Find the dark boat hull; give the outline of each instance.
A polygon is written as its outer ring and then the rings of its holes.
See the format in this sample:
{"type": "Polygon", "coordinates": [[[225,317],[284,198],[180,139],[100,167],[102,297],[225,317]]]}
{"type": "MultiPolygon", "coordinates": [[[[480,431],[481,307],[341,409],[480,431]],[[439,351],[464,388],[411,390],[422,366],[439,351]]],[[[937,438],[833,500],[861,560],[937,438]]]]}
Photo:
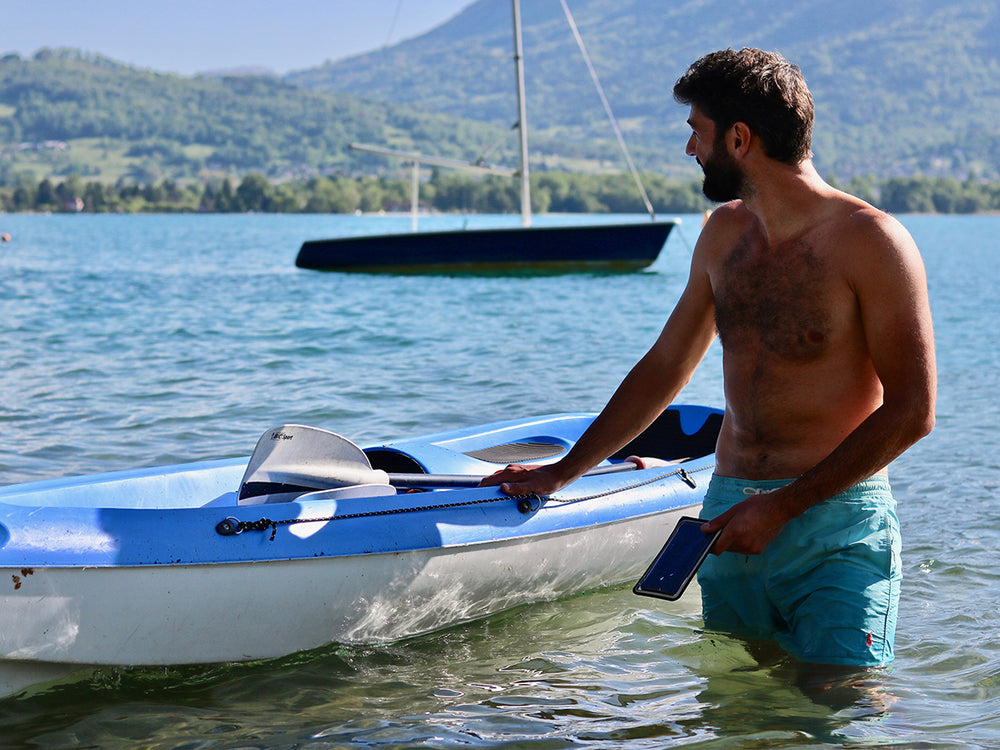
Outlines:
{"type": "Polygon", "coordinates": [[[642,223],[481,229],[335,238],[303,242],[295,265],[305,269],[339,271],[475,271],[532,269],[559,271],[584,270],[638,270],[649,266],[656,260],[675,222],[649,222],[642,223]]]}

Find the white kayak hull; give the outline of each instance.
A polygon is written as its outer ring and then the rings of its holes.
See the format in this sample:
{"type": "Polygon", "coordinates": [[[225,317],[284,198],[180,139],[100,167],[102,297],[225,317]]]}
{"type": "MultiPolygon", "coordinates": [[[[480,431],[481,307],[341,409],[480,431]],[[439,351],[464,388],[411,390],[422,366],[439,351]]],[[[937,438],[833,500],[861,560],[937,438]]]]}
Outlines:
{"type": "Polygon", "coordinates": [[[446,627],[527,603],[548,600],[637,578],[681,515],[697,513],[698,506],[686,506],[657,516],[612,524],[602,528],[553,534],[516,544],[506,543],[350,557],[246,563],[81,569],[39,568],[26,575],[19,569],[2,569],[2,580],[22,579],[21,587],[0,597],[3,620],[16,620],[20,626],[0,633],[0,649],[5,659],[107,665],[167,665],[267,659],[336,642],[352,643],[396,640],[446,627]]]}
{"type": "MultiPolygon", "coordinates": [[[[670,468],[585,478],[526,512],[494,489],[443,490],[395,496],[240,505],[231,497],[212,494],[229,479],[213,477],[205,504],[174,509],[106,507],[31,507],[43,496],[56,502],[81,495],[79,482],[53,487],[41,482],[19,494],[6,487],[0,493],[0,521],[4,523],[0,573],[0,691],[7,693],[85,666],[155,666],[244,661],[273,658],[334,643],[391,641],[437,630],[527,603],[549,600],[638,578],[681,515],[697,515],[713,458],[685,462],[686,471],[670,468]],[[224,518],[252,521],[264,512],[267,524],[227,537],[213,527],[224,518]]],[[[233,477],[233,468],[223,461],[217,471],[233,477]]],[[[118,481],[106,474],[94,487],[118,481]]]]}

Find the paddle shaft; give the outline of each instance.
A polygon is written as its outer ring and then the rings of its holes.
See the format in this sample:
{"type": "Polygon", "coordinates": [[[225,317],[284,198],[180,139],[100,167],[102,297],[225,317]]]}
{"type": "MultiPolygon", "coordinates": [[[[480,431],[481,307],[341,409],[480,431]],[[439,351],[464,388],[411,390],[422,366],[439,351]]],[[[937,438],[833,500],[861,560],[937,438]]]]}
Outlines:
{"type": "MultiPolygon", "coordinates": [[[[450,488],[477,487],[486,476],[464,475],[403,473],[388,473],[390,484],[396,487],[417,488],[450,488]]],[[[584,476],[591,476],[629,471],[638,468],[637,463],[625,462],[599,466],[584,474],[584,476]]]]}

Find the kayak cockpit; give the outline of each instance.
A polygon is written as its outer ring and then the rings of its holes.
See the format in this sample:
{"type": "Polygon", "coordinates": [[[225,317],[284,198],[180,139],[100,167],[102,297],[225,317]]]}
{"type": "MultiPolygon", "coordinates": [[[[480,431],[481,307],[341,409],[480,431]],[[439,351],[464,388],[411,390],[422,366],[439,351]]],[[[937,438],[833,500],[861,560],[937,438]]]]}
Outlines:
{"type": "MultiPolygon", "coordinates": [[[[236,458],[111,472],[83,477],[68,477],[0,487],[0,503],[34,507],[164,509],[216,507],[305,500],[305,495],[339,489],[343,496],[395,495],[394,477],[451,477],[468,481],[451,485],[411,482],[407,488],[457,486],[474,487],[481,478],[510,463],[546,463],[556,461],[571,448],[594,419],[591,413],[553,415],[494,423],[394,441],[362,449],[336,434],[304,426],[294,438],[287,425],[267,431],[250,459],[236,458]]],[[[619,464],[629,455],[648,456],[670,462],[681,462],[714,453],[723,411],[705,406],[672,405],[643,433],[604,463],[619,464]]]]}

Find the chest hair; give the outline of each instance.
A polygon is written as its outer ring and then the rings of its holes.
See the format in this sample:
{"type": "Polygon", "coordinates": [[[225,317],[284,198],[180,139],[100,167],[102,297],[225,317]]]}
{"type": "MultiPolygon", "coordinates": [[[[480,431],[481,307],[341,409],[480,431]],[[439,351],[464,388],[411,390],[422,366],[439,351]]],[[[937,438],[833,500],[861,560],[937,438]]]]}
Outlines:
{"type": "Polygon", "coordinates": [[[723,263],[721,278],[715,293],[716,324],[723,347],[735,353],[749,349],[761,350],[791,361],[808,361],[819,357],[829,345],[833,331],[830,302],[828,262],[819,256],[807,242],[797,241],[772,250],[744,238],[733,249],[723,263]]]}

